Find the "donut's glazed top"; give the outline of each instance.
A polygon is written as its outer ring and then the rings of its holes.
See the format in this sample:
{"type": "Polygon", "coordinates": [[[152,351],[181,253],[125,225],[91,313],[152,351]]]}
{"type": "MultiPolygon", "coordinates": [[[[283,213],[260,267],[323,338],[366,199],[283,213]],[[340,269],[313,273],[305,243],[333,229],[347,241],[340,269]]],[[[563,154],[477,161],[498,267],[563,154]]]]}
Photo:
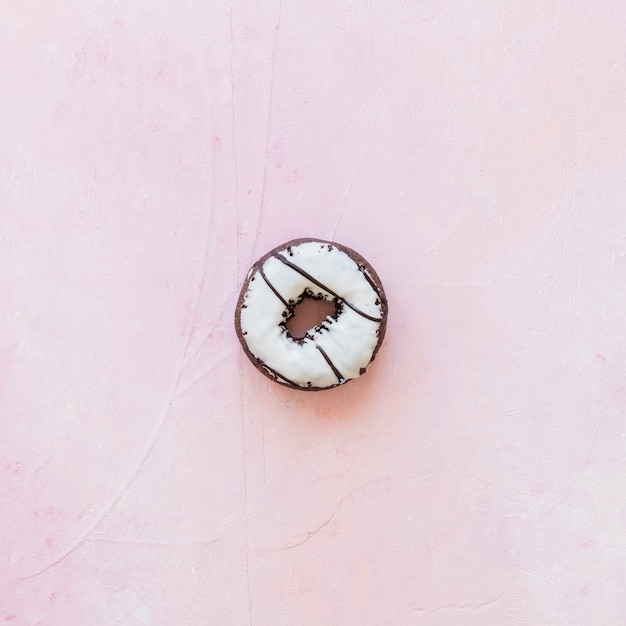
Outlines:
{"type": "Polygon", "coordinates": [[[371,268],[356,252],[332,242],[309,240],[296,240],[267,254],[250,270],[239,300],[236,316],[239,336],[248,355],[266,374],[278,382],[301,389],[322,389],[336,386],[363,374],[375,355],[384,333],[387,305],[380,281],[371,268]],[[289,334],[285,322],[292,316],[294,306],[306,296],[336,302],[337,314],[329,317],[319,326],[309,330],[303,339],[295,339],[289,334]]]}

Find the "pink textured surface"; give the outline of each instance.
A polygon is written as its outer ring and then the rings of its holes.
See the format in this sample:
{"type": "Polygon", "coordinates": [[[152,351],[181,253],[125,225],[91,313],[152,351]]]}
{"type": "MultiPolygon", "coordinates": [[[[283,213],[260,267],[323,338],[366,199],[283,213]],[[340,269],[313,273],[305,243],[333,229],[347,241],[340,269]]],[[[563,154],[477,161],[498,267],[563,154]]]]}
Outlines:
{"type": "Polygon", "coordinates": [[[626,23],[622,7],[614,1],[445,2],[116,1],[74,0],[40,4],[28,0],[0,4],[0,623],[35,625],[342,625],[626,624],[626,297],[626,23]],[[386,342],[369,374],[344,388],[317,394],[290,392],[267,381],[245,360],[232,329],[233,306],[246,270],[265,251],[298,235],[336,239],[366,255],[385,282],[391,310],[386,342]]]}

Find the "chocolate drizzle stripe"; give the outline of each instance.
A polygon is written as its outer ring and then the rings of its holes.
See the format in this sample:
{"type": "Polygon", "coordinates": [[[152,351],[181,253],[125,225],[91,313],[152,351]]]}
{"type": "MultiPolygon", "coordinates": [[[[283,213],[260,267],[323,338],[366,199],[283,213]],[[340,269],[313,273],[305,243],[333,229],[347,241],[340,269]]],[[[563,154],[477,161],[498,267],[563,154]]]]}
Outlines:
{"type": "Polygon", "coordinates": [[[286,259],[281,255],[275,252],[271,255],[315,284],[319,287],[323,289],[334,297],[339,301],[343,303],[355,312],[365,318],[375,322],[382,322],[383,318],[377,318],[369,315],[362,311],[352,304],[337,294],[328,287],[316,279],[303,269],[286,259]]]}
{"type": "Polygon", "coordinates": [[[283,380],[287,383],[293,386],[298,387],[302,387],[269,366],[259,359],[258,360],[262,367],[266,369],[270,372],[277,378],[279,378],[283,380]]]}
{"type": "Polygon", "coordinates": [[[259,272],[266,283],[275,295],[281,300],[284,305],[288,308],[289,306],[288,302],[285,300],[274,286],[269,280],[266,275],[262,267],[260,267],[259,272]]]}
{"type": "Polygon", "coordinates": [[[367,271],[367,269],[362,265],[357,263],[357,266],[360,271],[378,296],[379,293],[379,289],[378,287],[367,271]]]}
{"type": "Polygon", "coordinates": [[[322,347],[316,344],[316,347],[322,355],[323,357],[330,367],[340,383],[344,382],[345,379],[336,367],[330,358],[327,354],[322,347]]]}

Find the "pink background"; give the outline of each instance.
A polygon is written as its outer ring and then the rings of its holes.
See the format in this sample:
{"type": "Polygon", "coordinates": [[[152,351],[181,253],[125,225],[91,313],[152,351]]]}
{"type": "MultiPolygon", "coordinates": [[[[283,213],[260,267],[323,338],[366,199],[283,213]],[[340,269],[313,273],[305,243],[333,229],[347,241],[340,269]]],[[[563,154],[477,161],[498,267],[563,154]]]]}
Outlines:
{"type": "Polygon", "coordinates": [[[292,626],[626,624],[626,19],[619,1],[279,1],[69,0],[53,3],[0,2],[0,623],[36,625],[189,624],[292,626]],[[311,394],[288,391],[263,378],[245,359],[233,331],[233,307],[247,268],[268,249],[298,235],[335,239],[365,254],[382,277],[391,303],[387,339],[369,374],[341,389],[311,394]]]}

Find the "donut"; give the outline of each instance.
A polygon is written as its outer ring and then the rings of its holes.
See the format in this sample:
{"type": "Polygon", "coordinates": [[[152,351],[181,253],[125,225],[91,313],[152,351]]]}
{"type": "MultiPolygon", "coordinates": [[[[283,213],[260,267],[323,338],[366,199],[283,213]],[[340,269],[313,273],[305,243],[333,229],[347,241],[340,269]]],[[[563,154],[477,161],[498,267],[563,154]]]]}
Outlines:
{"type": "Polygon", "coordinates": [[[376,356],[385,335],[388,306],[381,280],[372,267],[359,253],[338,243],[308,238],[291,240],[273,249],[258,260],[250,269],[241,290],[235,312],[235,329],[245,354],[262,373],[275,382],[296,390],[315,391],[338,387],[364,374],[376,356]],[[318,325],[308,330],[302,339],[292,336],[286,324],[294,315],[294,309],[305,297],[334,303],[335,312],[318,325]]]}

